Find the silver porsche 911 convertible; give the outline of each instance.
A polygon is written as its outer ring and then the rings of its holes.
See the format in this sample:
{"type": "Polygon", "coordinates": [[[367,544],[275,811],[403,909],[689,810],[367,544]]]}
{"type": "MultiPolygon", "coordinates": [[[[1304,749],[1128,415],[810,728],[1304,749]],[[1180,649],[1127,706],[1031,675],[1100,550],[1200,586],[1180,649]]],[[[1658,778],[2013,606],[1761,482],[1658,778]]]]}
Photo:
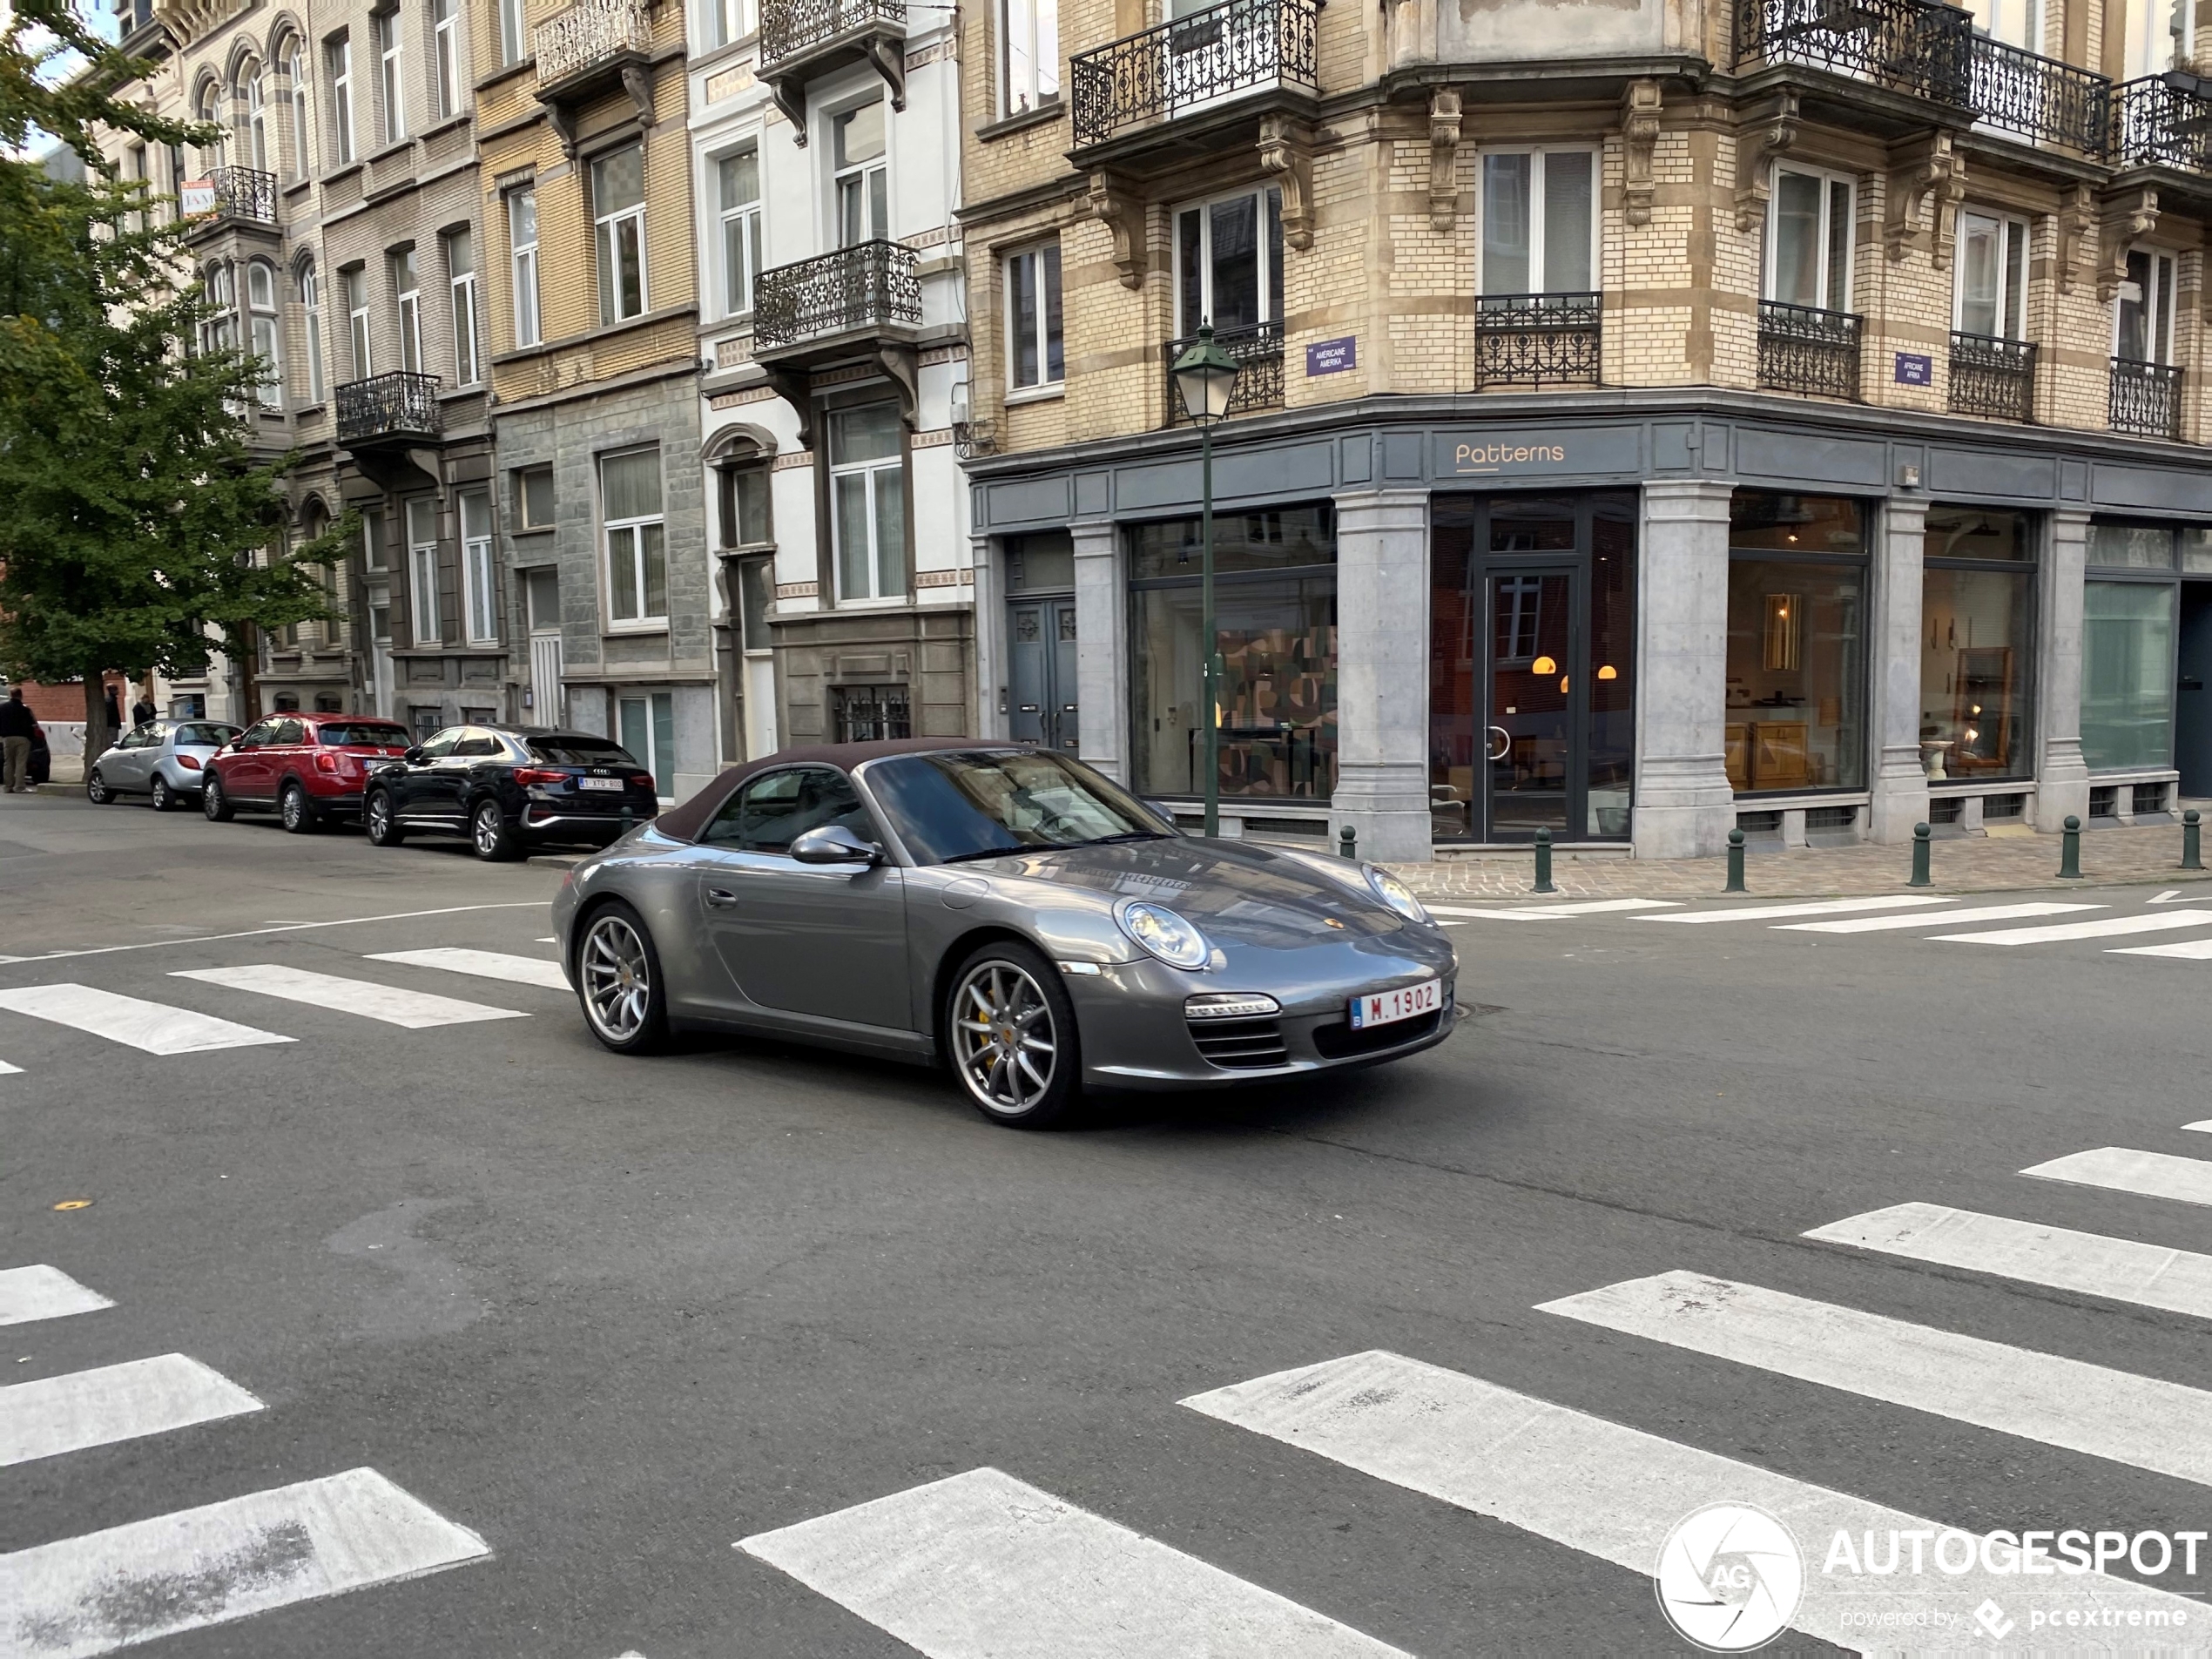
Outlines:
{"type": "Polygon", "coordinates": [[[590,1030],[610,1049],[641,1053],[682,1028],[770,1035],[949,1066],[981,1111],[1000,1123],[1042,1128],[1066,1116],[1084,1085],[1172,1089],[1246,1082],[1397,1059],[1442,1042],[1453,1026],[1454,948],[1401,882],[1372,867],[1264,844],[1192,837],[1094,771],[1047,750],[965,740],[911,740],[788,750],[725,773],[702,792],[571,870],[553,907],[563,960],[590,1030]]]}

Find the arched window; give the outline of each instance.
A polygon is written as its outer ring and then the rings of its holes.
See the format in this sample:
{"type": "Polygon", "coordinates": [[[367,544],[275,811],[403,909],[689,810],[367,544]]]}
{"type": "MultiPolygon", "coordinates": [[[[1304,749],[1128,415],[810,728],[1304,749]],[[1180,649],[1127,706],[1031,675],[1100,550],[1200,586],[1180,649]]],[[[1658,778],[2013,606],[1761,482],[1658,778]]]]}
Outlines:
{"type": "Polygon", "coordinates": [[[322,340],[322,309],[318,273],[311,259],[302,259],[295,267],[295,285],[302,313],[306,358],[305,366],[306,392],[308,403],[318,404],[325,401],[326,388],[322,340]]]}
{"type": "Polygon", "coordinates": [[[269,152],[266,115],[265,76],[259,64],[249,61],[240,64],[234,88],[235,105],[244,110],[239,145],[241,163],[258,171],[267,171],[269,152]]]}
{"type": "Polygon", "coordinates": [[[275,269],[267,261],[256,260],[246,266],[246,299],[250,333],[247,340],[253,354],[263,360],[264,372],[256,394],[261,405],[271,409],[282,407],[282,363],[275,269]]]}
{"type": "Polygon", "coordinates": [[[195,104],[194,118],[197,122],[216,129],[215,135],[199,149],[200,165],[204,171],[211,171],[225,165],[223,99],[220,86],[211,80],[203,85],[195,104]]]}
{"type": "Polygon", "coordinates": [[[201,324],[201,344],[204,350],[216,353],[231,348],[236,339],[236,298],[233,267],[226,261],[215,261],[206,266],[202,273],[205,295],[208,311],[201,324]]]}
{"type": "Polygon", "coordinates": [[[289,85],[288,98],[291,130],[291,176],[296,179],[306,178],[311,170],[309,88],[304,45],[296,38],[290,42],[284,59],[286,77],[289,85]]]}
{"type": "MultiPolygon", "coordinates": [[[[345,642],[345,625],[341,604],[342,590],[339,564],[335,562],[315,569],[314,575],[334,616],[317,624],[321,644],[327,648],[342,648],[345,642]]],[[[329,528],[328,515],[319,501],[310,500],[300,516],[300,536],[303,546],[324,536],[329,528]]]]}

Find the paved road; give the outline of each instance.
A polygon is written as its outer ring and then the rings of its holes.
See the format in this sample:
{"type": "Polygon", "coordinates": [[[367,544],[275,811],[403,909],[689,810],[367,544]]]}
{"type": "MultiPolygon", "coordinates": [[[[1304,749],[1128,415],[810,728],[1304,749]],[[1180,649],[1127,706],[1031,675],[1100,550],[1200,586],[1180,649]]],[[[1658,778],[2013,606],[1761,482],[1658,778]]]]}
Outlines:
{"type": "MultiPolygon", "coordinates": [[[[1836,1529],[2203,1529],[2212,1450],[2202,1355],[2212,1305],[2212,1103],[2203,1084],[2212,959],[2131,952],[2212,941],[2212,909],[2139,887],[1702,921],[1718,904],[1453,918],[1473,1019],[1443,1048],[1390,1069],[1233,1097],[1109,1102],[1079,1131],[1025,1136],[984,1124],[934,1075],[763,1044],[704,1043],[645,1062],[600,1052],[545,971],[549,868],[482,866],[461,852],[39,798],[1,803],[0,1211],[1,1656],[95,1653],[160,1629],[164,1655],[816,1656],[1191,1653],[1309,1654],[1668,1650],[1649,1570],[1669,1527],[1703,1501],[1730,1498],[1785,1514],[1810,1556],[1793,1650],[1880,1642],[1872,1617],[1940,1614],[1966,1649],[1978,1603],[2023,1626],[2037,1606],[2090,1606],[2091,1579],[1823,1577],[1836,1529]]],[[[2107,1606],[2212,1588],[2212,1549],[2195,1576],[2113,1565],[2107,1606]]]]}

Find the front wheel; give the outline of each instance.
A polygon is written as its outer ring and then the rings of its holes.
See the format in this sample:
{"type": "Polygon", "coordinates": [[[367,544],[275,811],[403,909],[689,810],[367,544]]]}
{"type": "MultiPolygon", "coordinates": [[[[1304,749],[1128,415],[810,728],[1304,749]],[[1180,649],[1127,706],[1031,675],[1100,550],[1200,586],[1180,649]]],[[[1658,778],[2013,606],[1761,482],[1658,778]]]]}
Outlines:
{"type": "Polygon", "coordinates": [[[505,861],[517,857],[523,851],[518,835],[508,824],[497,801],[488,799],[478,805],[471,819],[471,838],[474,849],[480,859],[490,861],[505,861]]]}
{"type": "Polygon", "coordinates": [[[1075,1011],[1058,975],[1038,953],[1023,944],[1004,941],[984,945],[968,956],[954,976],[942,1024],[953,1069],[974,1103],[991,1121],[1023,1129],[1050,1127],[1069,1116],[1081,1094],[1081,1066],[1075,1011]]]}
{"type": "Polygon", "coordinates": [[[116,799],[115,793],[97,766],[88,776],[85,786],[87,797],[93,804],[101,805],[109,804],[116,799]]]}
{"type": "Polygon", "coordinates": [[[157,774],[152,783],[150,795],[152,808],[158,813],[172,812],[177,803],[175,792],[165,779],[157,774]]]}
{"type": "Polygon", "coordinates": [[[391,799],[388,792],[377,789],[368,795],[364,809],[364,820],[367,837],[371,845],[380,847],[398,846],[405,840],[405,832],[395,817],[391,799]]]}
{"type": "Polygon", "coordinates": [[[202,808],[205,818],[212,822],[227,822],[233,819],[233,810],[219,777],[211,772],[206,779],[202,790],[202,808]]]}
{"type": "Polygon", "coordinates": [[[295,781],[286,785],[280,795],[280,822],[288,833],[298,834],[310,833],[318,827],[318,819],[302,786],[295,781]]]}
{"type": "Polygon", "coordinates": [[[666,991],[657,953],[643,919],[629,906],[617,901],[592,915],[577,952],[575,977],[583,1009],[593,1035],[605,1047],[618,1053],[642,1054],[657,1049],[666,1040],[666,991]]]}

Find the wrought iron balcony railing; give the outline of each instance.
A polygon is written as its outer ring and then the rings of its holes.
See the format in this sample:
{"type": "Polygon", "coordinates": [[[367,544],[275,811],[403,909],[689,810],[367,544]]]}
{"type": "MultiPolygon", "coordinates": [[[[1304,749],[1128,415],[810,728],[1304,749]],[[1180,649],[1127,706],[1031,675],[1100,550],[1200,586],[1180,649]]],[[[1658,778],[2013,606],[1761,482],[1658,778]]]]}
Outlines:
{"type": "Polygon", "coordinates": [[[1102,142],[1132,125],[1175,115],[1254,91],[1288,84],[1315,91],[1318,0],[1227,0],[1069,59],[1072,137],[1077,149],[1102,142]]]}
{"type": "Polygon", "coordinates": [[[2091,157],[2102,158],[2110,142],[2113,88],[2105,77],[1977,33],[1973,39],[1972,104],[1982,124],[2044,144],[2054,144],[2091,157]]]}
{"type": "Polygon", "coordinates": [[[436,394],[440,383],[438,376],[408,372],[395,372],[342,383],[335,388],[337,438],[341,445],[351,446],[379,440],[401,440],[412,437],[435,437],[442,432],[442,412],[436,394]]]}
{"type": "Polygon", "coordinates": [[[558,85],[617,58],[632,55],[651,55],[652,29],[642,0],[577,0],[556,17],[535,26],[533,39],[536,78],[540,86],[558,85]]]}
{"type": "Polygon", "coordinates": [[[759,57],[765,70],[839,37],[870,28],[880,28],[903,36],[907,22],[906,0],[764,0],[759,20],[759,57]]]}
{"type": "Polygon", "coordinates": [[[2038,347],[2026,341],[1955,331],[1951,335],[1948,408],[1954,413],[2027,422],[2033,419],[2033,382],[2038,347]]]}
{"type": "Polygon", "coordinates": [[[218,219],[248,221],[273,226],[277,223],[277,179],[273,172],[241,166],[224,166],[214,169],[210,175],[215,199],[214,213],[218,219]]]}
{"type": "MultiPolygon", "coordinates": [[[[1226,409],[1230,415],[1283,405],[1285,387],[1283,326],[1278,320],[1215,331],[1212,342],[1238,363],[1239,371],[1226,409]]],[[[1196,335],[1170,341],[1163,348],[1166,376],[1166,402],[1169,427],[1188,423],[1182,400],[1177,390],[1172,372],[1176,361],[1197,342],[1196,335]]]]}
{"type": "Polygon", "coordinates": [[[757,357],[819,339],[900,327],[918,327],[921,320],[921,290],[914,250],[901,244],[877,239],[765,271],[755,280],[752,347],[757,357]]]}
{"type": "Polygon", "coordinates": [[[2162,165],[2186,171],[2212,172],[2212,99],[2194,75],[2148,77],[2124,83],[2115,89],[2116,110],[2109,158],[2118,165],[2162,165]]]}
{"type": "Polygon", "coordinates": [[[1737,64],[1794,64],[1828,71],[1932,101],[1965,108],[1972,93],[1973,32],[1971,13],[1932,0],[1738,0],[1737,13],[1737,64]]]}
{"type": "Polygon", "coordinates": [[[1485,294],[1478,300],[1475,318],[1477,386],[1512,384],[1599,384],[1600,376],[1602,303],[1599,293],[1568,291],[1507,294],[1485,294]]]}
{"type": "Polygon", "coordinates": [[[2182,369],[2175,366],[2114,357],[2110,364],[2109,426],[2114,431],[2166,439],[2178,439],[2182,398],[2182,369]]]}
{"type": "Polygon", "coordinates": [[[1760,302],[1758,319],[1758,380],[1762,387],[1854,401],[1860,398],[1860,365],[1863,319],[1857,314],[1768,300],[1760,302]]]}

